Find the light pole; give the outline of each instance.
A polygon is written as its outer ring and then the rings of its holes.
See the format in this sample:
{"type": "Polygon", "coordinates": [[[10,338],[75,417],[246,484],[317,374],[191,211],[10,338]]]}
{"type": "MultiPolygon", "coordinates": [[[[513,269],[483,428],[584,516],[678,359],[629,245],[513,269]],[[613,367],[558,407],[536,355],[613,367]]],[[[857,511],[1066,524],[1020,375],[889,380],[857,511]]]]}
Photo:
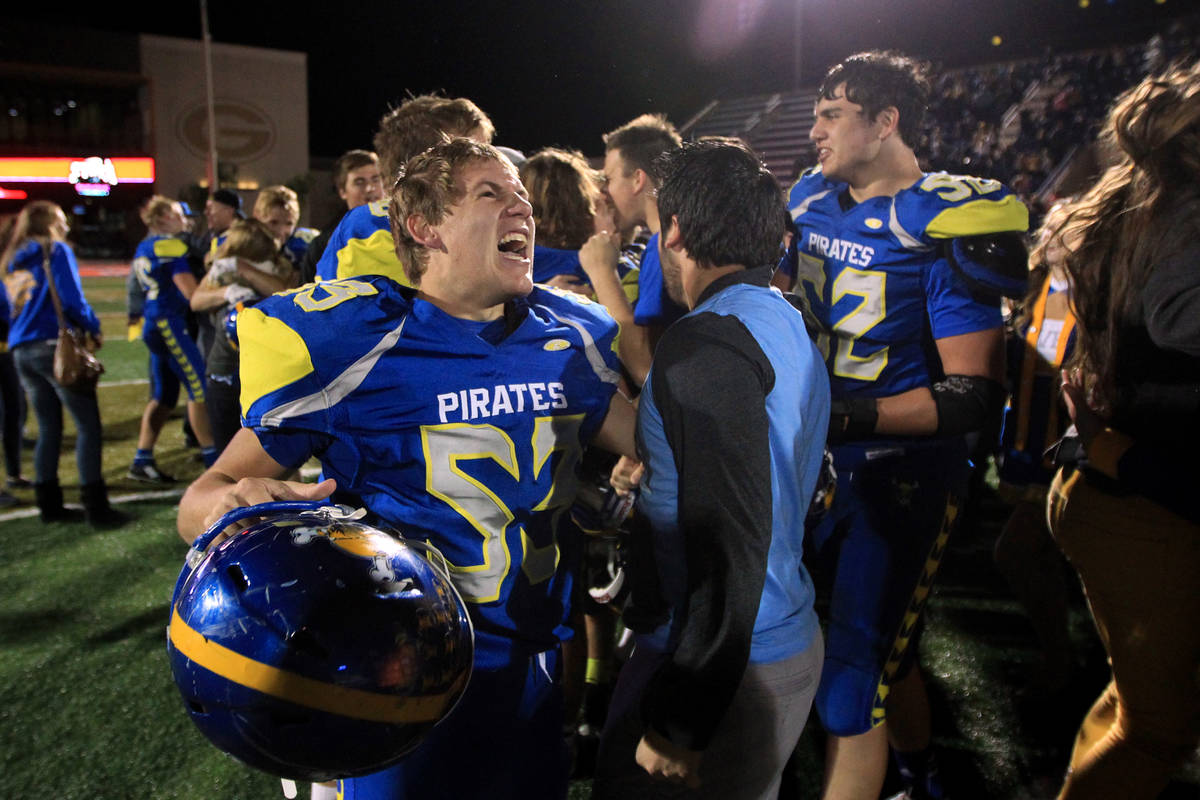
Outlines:
{"type": "Polygon", "coordinates": [[[802,43],[803,33],[802,15],[803,7],[803,0],[794,0],[794,12],[793,16],[794,28],[793,42],[794,74],[793,88],[799,90],[802,84],[803,60],[803,47],[802,43]]]}

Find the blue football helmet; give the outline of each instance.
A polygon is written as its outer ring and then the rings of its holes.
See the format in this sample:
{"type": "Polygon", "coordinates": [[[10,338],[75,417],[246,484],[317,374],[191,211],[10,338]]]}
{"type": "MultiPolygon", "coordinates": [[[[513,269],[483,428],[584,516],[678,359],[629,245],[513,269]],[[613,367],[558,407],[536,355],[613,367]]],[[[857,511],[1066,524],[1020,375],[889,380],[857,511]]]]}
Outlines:
{"type": "Polygon", "coordinates": [[[172,672],[192,721],[216,747],[252,766],[281,777],[314,782],[365,775],[390,766],[418,746],[430,729],[452,711],[469,681],[473,660],[473,631],[464,603],[450,580],[444,561],[435,549],[359,521],[364,513],[322,504],[280,502],[238,509],[222,518],[194,544],[175,588],[167,639],[172,672]],[[262,519],[210,548],[219,531],[250,516],[262,519]]]}
{"type": "Polygon", "coordinates": [[[224,316],[222,330],[229,344],[234,351],[238,351],[237,320],[240,312],[256,304],[260,298],[246,301],[239,301],[228,310],[224,316]]]}

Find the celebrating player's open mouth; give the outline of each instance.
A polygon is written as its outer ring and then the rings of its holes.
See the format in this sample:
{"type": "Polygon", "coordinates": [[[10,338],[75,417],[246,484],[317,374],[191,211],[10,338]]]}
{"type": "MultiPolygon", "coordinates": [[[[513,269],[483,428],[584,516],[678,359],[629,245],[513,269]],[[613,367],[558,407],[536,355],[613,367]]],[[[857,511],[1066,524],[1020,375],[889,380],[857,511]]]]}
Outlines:
{"type": "Polygon", "coordinates": [[[504,258],[523,263],[529,263],[530,241],[526,231],[512,231],[503,236],[498,247],[500,252],[504,258]]]}

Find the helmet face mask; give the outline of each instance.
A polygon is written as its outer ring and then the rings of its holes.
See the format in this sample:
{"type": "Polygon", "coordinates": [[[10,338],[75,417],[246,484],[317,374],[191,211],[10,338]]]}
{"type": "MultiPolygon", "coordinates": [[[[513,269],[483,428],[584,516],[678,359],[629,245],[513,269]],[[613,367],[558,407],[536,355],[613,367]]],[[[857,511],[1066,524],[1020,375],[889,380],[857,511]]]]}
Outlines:
{"type": "Polygon", "coordinates": [[[433,726],[451,712],[468,683],[473,657],[473,636],[466,608],[433,549],[349,518],[332,507],[315,511],[277,513],[214,546],[182,574],[173,602],[167,642],[172,671],[192,721],[218,748],[259,769],[290,779],[318,781],[368,774],[392,765],[417,746],[433,726]]]}

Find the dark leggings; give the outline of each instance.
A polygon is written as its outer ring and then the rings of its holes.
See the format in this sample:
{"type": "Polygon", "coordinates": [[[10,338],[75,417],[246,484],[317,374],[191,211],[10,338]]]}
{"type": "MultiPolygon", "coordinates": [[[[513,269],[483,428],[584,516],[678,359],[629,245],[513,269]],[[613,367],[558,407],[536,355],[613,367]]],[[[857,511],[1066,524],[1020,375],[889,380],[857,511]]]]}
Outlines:
{"type": "Polygon", "coordinates": [[[205,395],[206,403],[214,445],[218,453],[222,452],[240,428],[240,382],[235,372],[231,375],[207,375],[205,395]]]}
{"type": "Polygon", "coordinates": [[[2,423],[3,449],[5,465],[8,477],[13,478],[21,476],[21,453],[24,416],[24,397],[11,353],[3,351],[0,355],[0,419],[2,423]]]}

